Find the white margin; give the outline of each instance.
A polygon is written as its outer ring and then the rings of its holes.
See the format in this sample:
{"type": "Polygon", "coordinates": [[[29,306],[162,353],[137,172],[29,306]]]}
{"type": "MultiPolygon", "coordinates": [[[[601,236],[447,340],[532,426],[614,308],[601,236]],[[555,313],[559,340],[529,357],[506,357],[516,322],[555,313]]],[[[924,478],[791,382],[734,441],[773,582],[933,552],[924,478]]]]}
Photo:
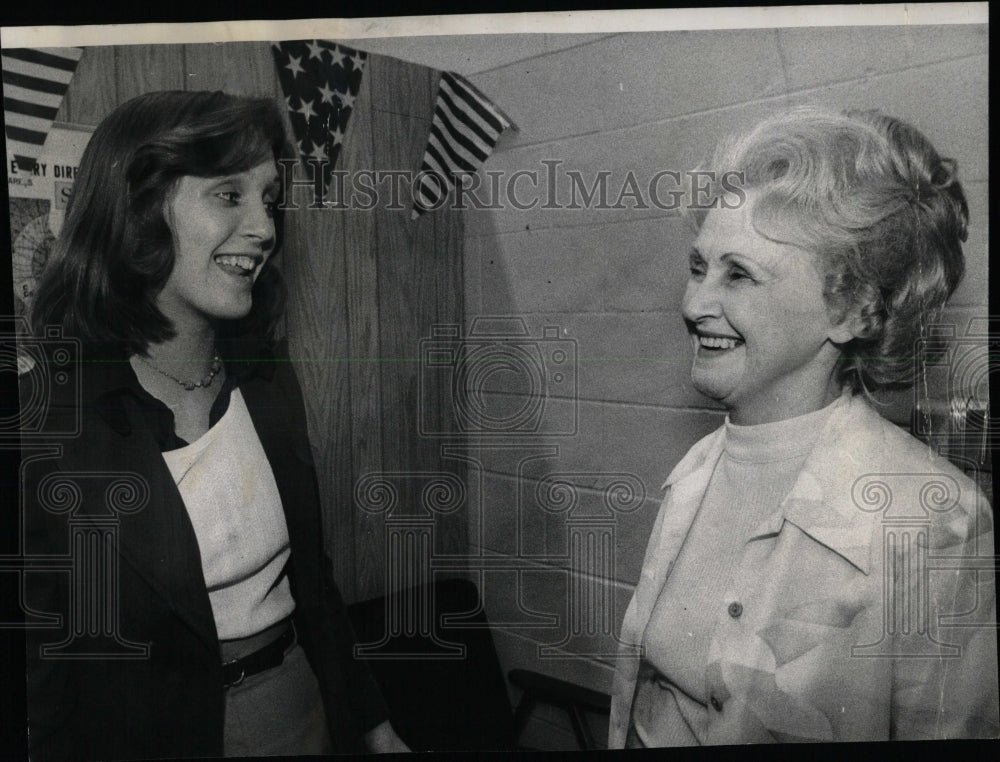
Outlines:
{"type": "Polygon", "coordinates": [[[989,2],[868,4],[864,5],[844,5],[678,9],[618,11],[451,15],[443,16],[208,22],[202,23],[0,27],[0,48],[81,46],[244,41],[269,41],[279,39],[355,39],[381,37],[468,35],[473,34],[565,34],[655,31],[795,27],[956,24],[988,24],[989,2]]]}

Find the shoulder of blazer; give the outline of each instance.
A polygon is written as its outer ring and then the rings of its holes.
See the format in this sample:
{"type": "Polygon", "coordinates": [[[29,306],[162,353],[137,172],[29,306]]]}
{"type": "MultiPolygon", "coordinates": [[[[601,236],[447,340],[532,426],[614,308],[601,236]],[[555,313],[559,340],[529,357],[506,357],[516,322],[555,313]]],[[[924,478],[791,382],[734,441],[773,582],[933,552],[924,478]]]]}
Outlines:
{"type": "Polygon", "coordinates": [[[828,422],[787,498],[782,503],[785,517],[868,573],[872,561],[871,550],[885,524],[905,520],[929,523],[935,543],[942,547],[962,542],[992,528],[988,504],[975,483],[947,459],[937,456],[929,447],[878,414],[865,399],[855,396],[838,409],[828,422]]]}
{"type": "Polygon", "coordinates": [[[294,361],[289,356],[287,339],[260,354],[253,371],[240,381],[239,386],[261,437],[279,436],[288,441],[295,450],[296,454],[311,462],[312,458],[309,452],[305,403],[294,361]]]}
{"type": "Polygon", "coordinates": [[[30,433],[22,441],[59,445],[62,463],[79,462],[83,468],[100,468],[107,449],[122,441],[122,436],[132,432],[133,422],[126,409],[124,398],[128,396],[130,370],[126,360],[90,359],[77,356],[69,363],[61,362],[58,354],[47,348],[39,354],[45,358],[19,377],[19,396],[21,431],[30,433]]]}
{"type": "Polygon", "coordinates": [[[871,411],[880,420],[883,431],[888,473],[913,474],[925,477],[920,497],[921,505],[929,509],[927,515],[932,525],[938,530],[944,530],[957,535],[955,539],[963,541],[993,529],[992,511],[988,500],[976,481],[949,459],[938,454],[927,444],[871,411]]]}

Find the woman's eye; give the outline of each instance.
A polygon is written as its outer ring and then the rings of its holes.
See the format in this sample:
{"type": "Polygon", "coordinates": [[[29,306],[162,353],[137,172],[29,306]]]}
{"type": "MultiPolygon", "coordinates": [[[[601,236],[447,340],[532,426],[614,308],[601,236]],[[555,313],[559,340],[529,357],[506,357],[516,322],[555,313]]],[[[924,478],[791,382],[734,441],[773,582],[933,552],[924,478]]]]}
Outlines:
{"type": "Polygon", "coordinates": [[[269,217],[273,217],[275,213],[277,206],[277,201],[269,201],[265,200],[264,205],[267,213],[269,217]]]}
{"type": "Polygon", "coordinates": [[[691,259],[689,262],[689,271],[692,276],[697,276],[699,277],[704,275],[706,271],[705,263],[699,260],[691,259]]]}
{"type": "Polygon", "coordinates": [[[223,191],[216,194],[219,197],[231,203],[236,203],[240,200],[241,194],[236,191],[223,191]]]}
{"type": "Polygon", "coordinates": [[[747,272],[741,269],[733,269],[729,271],[728,276],[729,280],[733,282],[748,281],[752,281],[753,279],[747,272]]]}

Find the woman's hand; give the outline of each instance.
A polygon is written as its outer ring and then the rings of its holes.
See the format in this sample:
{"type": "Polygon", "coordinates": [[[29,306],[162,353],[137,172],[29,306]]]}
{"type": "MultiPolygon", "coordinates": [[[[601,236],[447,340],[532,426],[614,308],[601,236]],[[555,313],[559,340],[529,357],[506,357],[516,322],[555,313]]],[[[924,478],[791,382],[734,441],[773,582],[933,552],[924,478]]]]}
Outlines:
{"type": "Polygon", "coordinates": [[[365,742],[369,752],[382,754],[387,753],[397,753],[410,752],[411,750],[399,737],[391,726],[391,722],[387,720],[365,734],[365,742]]]}

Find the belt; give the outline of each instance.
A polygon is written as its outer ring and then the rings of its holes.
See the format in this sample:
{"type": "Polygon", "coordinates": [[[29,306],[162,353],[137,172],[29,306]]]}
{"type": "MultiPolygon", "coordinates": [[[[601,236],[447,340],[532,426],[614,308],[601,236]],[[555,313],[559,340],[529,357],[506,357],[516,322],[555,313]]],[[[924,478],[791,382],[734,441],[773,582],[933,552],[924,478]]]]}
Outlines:
{"type": "Polygon", "coordinates": [[[283,661],[285,651],[295,642],[295,633],[294,626],[290,623],[281,635],[260,649],[240,658],[222,663],[223,683],[225,688],[236,686],[243,682],[245,678],[280,665],[283,661]]]}

